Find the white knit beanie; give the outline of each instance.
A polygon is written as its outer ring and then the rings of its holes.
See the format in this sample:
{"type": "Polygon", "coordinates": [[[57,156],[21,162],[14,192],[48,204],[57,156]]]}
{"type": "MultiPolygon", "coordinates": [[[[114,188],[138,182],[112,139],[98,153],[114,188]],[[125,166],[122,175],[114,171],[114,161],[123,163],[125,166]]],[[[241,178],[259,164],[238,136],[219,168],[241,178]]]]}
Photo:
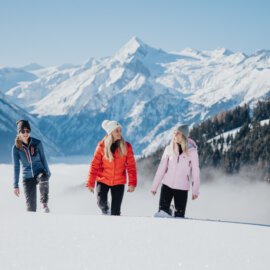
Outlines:
{"type": "Polygon", "coordinates": [[[117,128],[122,126],[116,121],[114,121],[104,120],[102,123],[102,127],[107,133],[108,134],[109,134],[117,128]]]}

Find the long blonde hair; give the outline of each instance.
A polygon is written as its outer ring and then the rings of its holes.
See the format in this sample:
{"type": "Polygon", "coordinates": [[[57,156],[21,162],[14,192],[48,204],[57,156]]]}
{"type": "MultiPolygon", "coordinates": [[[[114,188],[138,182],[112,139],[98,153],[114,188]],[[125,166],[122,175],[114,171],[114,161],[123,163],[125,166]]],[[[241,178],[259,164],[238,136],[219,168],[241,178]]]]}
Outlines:
{"type": "MultiPolygon", "coordinates": [[[[105,138],[104,145],[104,150],[105,158],[109,160],[111,162],[113,159],[113,153],[111,151],[111,146],[113,142],[113,139],[112,134],[110,134],[105,138]]],[[[125,141],[123,137],[122,136],[119,142],[119,151],[120,157],[122,157],[127,154],[126,142],[125,141]]]]}
{"type": "MultiPolygon", "coordinates": [[[[180,144],[182,148],[183,153],[184,153],[188,156],[189,156],[188,151],[188,142],[186,137],[184,136],[182,136],[183,139],[181,143],[180,144]]],[[[179,153],[179,147],[178,143],[174,141],[174,137],[173,137],[170,144],[171,146],[171,150],[172,148],[173,153],[179,153]]]]}

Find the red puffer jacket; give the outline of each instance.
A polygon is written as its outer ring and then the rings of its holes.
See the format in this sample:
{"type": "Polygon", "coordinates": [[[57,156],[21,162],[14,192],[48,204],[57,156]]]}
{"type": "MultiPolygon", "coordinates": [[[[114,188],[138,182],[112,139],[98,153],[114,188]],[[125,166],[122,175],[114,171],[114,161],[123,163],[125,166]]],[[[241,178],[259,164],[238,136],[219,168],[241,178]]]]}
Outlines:
{"type": "Polygon", "coordinates": [[[114,154],[114,158],[111,162],[105,158],[104,149],[104,141],[107,135],[103,140],[99,142],[94,155],[93,159],[91,163],[87,182],[85,187],[95,187],[95,181],[98,181],[110,186],[122,184],[126,184],[127,180],[126,179],[126,170],[127,168],[129,179],[129,186],[131,185],[136,187],[137,183],[137,176],[135,159],[133,153],[132,147],[130,143],[126,142],[127,154],[120,157],[119,151],[118,147],[114,154]]]}

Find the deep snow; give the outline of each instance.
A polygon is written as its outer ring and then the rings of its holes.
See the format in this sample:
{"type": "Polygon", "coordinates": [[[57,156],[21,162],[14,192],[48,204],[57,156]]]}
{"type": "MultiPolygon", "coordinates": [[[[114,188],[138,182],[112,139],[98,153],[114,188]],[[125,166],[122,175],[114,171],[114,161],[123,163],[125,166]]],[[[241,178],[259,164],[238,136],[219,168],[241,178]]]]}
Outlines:
{"type": "MultiPolygon", "coordinates": [[[[237,224],[219,223],[203,221],[167,219],[159,219],[145,216],[152,216],[158,205],[159,196],[153,197],[149,192],[150,182],[142,183],[147,179],[139,179],[139,185],[134,194],[125,193],[121,217],[101,216],[96,205],[96,199],[84,186],[88,171],[88,165],[57,164],[50,166],[53,175],[50,181],[50,206],[52,210],[50,214],[34,213],[26,213],[24,197],[16,198],[12,192],[12,165],[0,165],[1,176],[0,189],[0,269],[6,270],[13,269],[27,270],[46,269],[50,270],[57,269],[99,269],[221,269],[269,269],[270,227],[265,227],[237,224]]],[[[201,218],[220,218],[230,220],[270,224],[270,209],[267,203],[269,196],[269,186],[263,183],[245,184],[226,183],[223,181],[219,183],[202,184],[200,198],[195,201],[188,201],[187,216],[201,218]]]]}

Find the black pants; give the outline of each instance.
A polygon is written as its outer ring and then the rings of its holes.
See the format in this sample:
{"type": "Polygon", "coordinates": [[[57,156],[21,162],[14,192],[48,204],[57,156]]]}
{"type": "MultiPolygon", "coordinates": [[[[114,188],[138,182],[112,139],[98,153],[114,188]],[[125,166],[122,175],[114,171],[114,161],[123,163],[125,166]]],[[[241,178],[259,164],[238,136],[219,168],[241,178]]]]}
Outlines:
{"type": "Polygon", "coordinates": [[[99,182],[97,182],[96,191],[97,189],[97,203],[103,214],[108,214],[109,209],[108,202],[108,195],[109,189],[111,192],[111,215],[120,215],[121,213],[121,206],[124,193],[124,185],[121,185],[109,186],[103,183],[99,182]]]}
{"type": "Polygon", "coordinates": [[[36,189],[37,184],[39,185],[40,195],[40,202],[44,204],[48,202],[49,186],[48,178],[38,178],[37,176],[33,178],[24,179],[23,184],[26,201],[27,211],[30,211],[35,212],[37,207],[37,187],[36,189]]]}
{"type": "Polygon", "coordinates": [[[185,217],[185,213],[188,195],[188,191],[186,190],[181,190],[173,189],[163,184],[161,190],[159,205],[159,210],[162,210],[170,214],[170,207],[172,199],[174,198],[175,212],[175,217],[185,217]]]}

